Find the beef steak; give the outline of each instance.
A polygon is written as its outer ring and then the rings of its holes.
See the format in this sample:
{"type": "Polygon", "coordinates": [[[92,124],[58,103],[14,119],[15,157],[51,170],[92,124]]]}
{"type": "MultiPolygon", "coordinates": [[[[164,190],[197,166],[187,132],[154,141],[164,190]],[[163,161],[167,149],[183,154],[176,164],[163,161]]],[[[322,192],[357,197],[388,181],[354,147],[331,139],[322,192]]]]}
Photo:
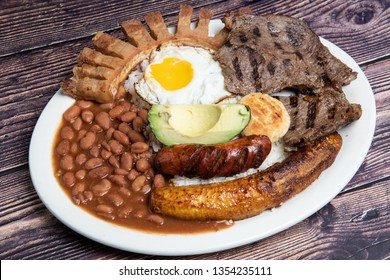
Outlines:
{"type": "Polygon", "coordinates": [[[267,15],[257,16],[249,14],[235,15],[225,19],[226,26],[231,30],[226,44],[219,49],[215,56],[222,66],[225,82],[225,87],[231,92],[239,94],[247,94],[255,92],[274,93],[286,88],[295,88],[301,91],[310,92],[318,92],[325,86],[333,85],[339,87],[349,83],[356,78],[357,73],[352,70],[329,52],[327,48],[321,43],[319,38],[302,20],[280,15],[267,15]]]}
{"type": "Polygon", "coordinates": [[[267,94],[277,93],[286,88],[296,89],[297,94],[293,96],[281,96],[277,98],[285,105],[291,119],[290,127],[283,139],[287,150],[295,150],[300,147],[313,143],[316,139],[329,134],[361,117],[361,109],[360,105],[349,103],[342,90],[342,86],[348,84],[357,77],[357,73],[331,54],[327,47],[322,44],[319,37],[301,20],[281,15],[271,15],[255,16],[251,14],[232,14],[225,17],[225,26],[231,30],[227,41],[215,54],[222,67],[226,88],[231,92],[243,95],[256,92],[267,94]]]}
{"type": "Polygon", "coordinates": [[[331,87],[325,87],[320,95],[316,95],[308,96],[304,95],[282,96],[274,96],[279,99],[286,108],[290,116],[291,120],[290,128],[283,138],[285,145],[285,149],[289,151],[293,151],[300,147],[313,143],[318,138],[328,135],[342,127],[360,118],[361,114],[361,106],[357,104],[350,104],[343,93],[331,87]]]}

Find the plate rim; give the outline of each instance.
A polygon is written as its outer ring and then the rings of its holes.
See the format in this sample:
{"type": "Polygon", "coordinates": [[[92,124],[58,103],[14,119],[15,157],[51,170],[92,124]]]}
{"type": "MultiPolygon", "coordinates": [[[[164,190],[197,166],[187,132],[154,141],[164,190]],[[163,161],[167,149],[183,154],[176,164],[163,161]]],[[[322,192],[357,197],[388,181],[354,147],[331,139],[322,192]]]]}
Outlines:
{"type": "MultiPolygon", "coordinates": [[[[359,154],[352,168],[339,184],[338,188],[333,188],[326,198],[319,199],[315,205],[311,204],[302,211],[299,202],[312,194],[318,195],[313,189],[324,180],[335,167],[334,166],[345,149],[344,144],[334,164],[321,175],[319,179],[305,190],[289,200],[281,207],[266,211],[254,217],[239,221],[233,227],[216,232],[211,232],[191,234],[169,234],[144,232],[115,225],[95,217],[78,206],[74,205],[56,181],[53,168],[48,176],[52,178],[45,177],[44,170],[48,167],[48,163],[41,160],[41,156],[47,154],[47,146],[42,148],[42,137],[47,136],[48,128],[47,117],[50,116],[51,125],[49,130],[60,125],[53,123],[62,117],[62,112],[74,102],[73,98],[63,95],[60,88],[45,106],[34,128],[29,147],[29,166],[31,179],[38,196],[51,213],[63,224],[87,238],[114,248],[136,253],[152,255],[169,256],[192,255],[211,253],[238,247],[260,240],[280,232],[300,222],[322,208],[328,203],[346,186],[356,173],[365,159],[371,145],[375,130],[376,122],[376,108],[374,94],[367,78],[357,63],[347,53],[337,46],[324,38],[320,37],[322,43],[329,48],[331,52],[337,53],[337,57],[358,73],[358,80],[370,91],[364,95],[368,102],[361,104],[364,109],[361,119],[342,129],[344,141],[356,126],[361,126],[364,119],[369,125],[365,132],[366,137],[359,147],[359,154]],[[280,222],[274,227],[264,232],[249,231],[253,225],[274,221],[272,216],[283,214],[282,209],[291,204],[298,208],[298,215],[288,221],[280,222]],[[54,192],[46,186],[47,182],[53,185],[53,178],[59,190],[54,192]],[[101,230],[92,232],[86,228],[86,224],[90,227],[97,227],[101,230]],[[77,216],[77,221],[69,220],[69,214],[77,216]],[[152,246],[141,247],[142,241],[152,246]],[[240,228],[245,228],[245,233],[243,237],[240,228]],[[52,113],[61,115],[52,119],[52,113]],[[138,241],[133,243],[128,241],[134,241],[134,237],[138,241]],[[172,248],[172,244],[176,244],[176,248],[172,248]],[[157,242],[150,242],[157,238],[157,242]],[[68,215],[63,215],[66,210],[68,215]],[[132,237],[129,239],[123,236],[132,237]],[[67,202],[62,198],[66,198],[67,202]]],[[[210,30],[214,26],[221,28],[221,20],[210,20],[210,30]]],[[[350,87],[354,87],[355,80],[343,88],[344,92],[350,87]]],[[[50,152],[52,150],[54,134],[50,142],[50,152]]],[[[354,149],[356,145],[347,150],[354,149]]],[[[52,163],[50,159],[50,167],[52,163]]]]}

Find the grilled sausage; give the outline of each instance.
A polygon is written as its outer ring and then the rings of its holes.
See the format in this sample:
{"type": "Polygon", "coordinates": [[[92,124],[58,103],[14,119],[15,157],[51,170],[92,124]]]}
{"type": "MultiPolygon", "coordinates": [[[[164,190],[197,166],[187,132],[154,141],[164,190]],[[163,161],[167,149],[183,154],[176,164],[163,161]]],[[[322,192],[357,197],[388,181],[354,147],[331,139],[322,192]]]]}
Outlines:
{"type": "Polygon", "coordinates": [[[176,175],[185,176],[190,178],[197,177],[204,179],[223,176],[228,177],[245,171],[251,168],[258,168],[268,155],[271,149],[271,143],[268,137],[253,135],[223,143],[210,145],[188,144],[178,145],[171,147],[164,147],[158,152],[154,160],[154,166],[158,172],[169,175],[176,175]]]}
{"type": "Polygon", "coordinates": [[[335,133],[319,139],[314,143],[291,155],[282,162],[274,165],[264,170],[240,179],[218,183],[178,187],[170,185],[153,189],[151,195],[151,206],[154,211],[162,214],[188,220],[238,220],[256,215],[265,210],[278,206],[283,202],[302,191],[318,178],[321,173],[333,163],[342,145],[342,139],[339,134],[335,133]]]}

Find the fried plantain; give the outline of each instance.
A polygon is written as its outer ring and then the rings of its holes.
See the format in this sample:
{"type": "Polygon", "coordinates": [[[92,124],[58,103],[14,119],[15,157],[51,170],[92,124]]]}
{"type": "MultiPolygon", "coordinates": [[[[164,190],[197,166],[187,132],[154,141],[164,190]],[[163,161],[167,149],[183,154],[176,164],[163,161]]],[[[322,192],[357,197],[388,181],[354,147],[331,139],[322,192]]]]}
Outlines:
{"type": "Polygon", "coordinates": [[[333,163],[342,145],[342,138],[337,132],[321,138],[311,145],[305,147],[290,156],[283,161],[264,170],[245,177],[225,182],[200,185],[180,186],[169,185],[153,189],[151,195],[151,207],[155,212],[182,219],[203,221],[210,220],[238,220],[247,218],[258,214],[265,210],[276,207],[303,190],[318,178],[321,173],[333,163]]]}

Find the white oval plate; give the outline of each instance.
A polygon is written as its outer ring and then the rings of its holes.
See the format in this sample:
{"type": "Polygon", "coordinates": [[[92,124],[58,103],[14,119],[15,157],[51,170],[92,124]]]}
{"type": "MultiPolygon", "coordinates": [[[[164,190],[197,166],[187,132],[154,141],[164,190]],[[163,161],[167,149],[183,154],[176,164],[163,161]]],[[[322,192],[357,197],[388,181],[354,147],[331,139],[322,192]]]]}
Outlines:
{"type": "MultiPolygon", "coordinates": [[[[334,55],[358,73],[357,79],[343,88],[349,102],[361,104],[363,113],[359,120],[340,130],[343,140],[343,145],[334,164],[329,168],[310,186],[304,191],[277,208],[248,219],[236,222],[234,226],[218,232],[195,234],[170,234],[148,233],[114,225],[94,217],[75,205],[62,190],[54,176],[52,161],[52,149],[54,138],[64,111],[73,104],[75,100],[58,91],[47,104],[38,120],[31,139],[29,157],[29,164],[32,181],[41,200],[53,215],[70,228],[86,237],[106,245],[120,249],[145,254],[170,256],[209,253],[232,248],[253,242],[268,237],[292,226],[303,220],[320,209],[335,197],[348,183],[360,167],[369,149],[374,133],[376,117],[376,111],[374,95],[367,79],[358,65],[351,57],[338,47],[323,38],[322,41],[334,55]]],[[[210,33],[214,34],[224,26],[221,21],[215,20],[210,23],[210,33]]]]}

